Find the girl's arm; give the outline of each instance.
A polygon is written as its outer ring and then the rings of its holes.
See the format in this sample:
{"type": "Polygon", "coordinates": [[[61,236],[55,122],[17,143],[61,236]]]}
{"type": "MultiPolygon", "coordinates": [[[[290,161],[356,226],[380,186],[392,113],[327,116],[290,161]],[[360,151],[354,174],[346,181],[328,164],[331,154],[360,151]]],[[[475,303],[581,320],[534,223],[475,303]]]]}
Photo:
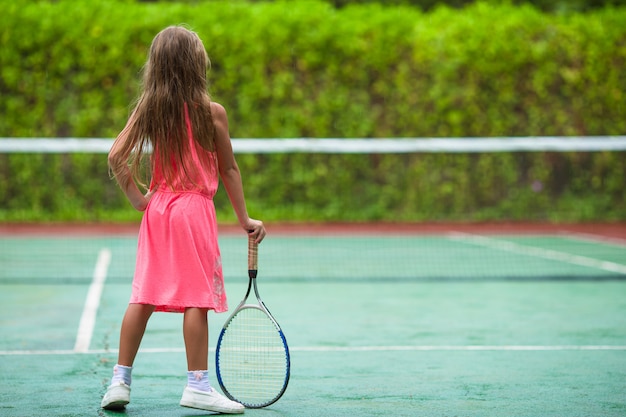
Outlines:
{"type": "Polygon", "coordinates": [[[128,161],[132,147],[128,146],[130,127],[134,121],[134,112],[129,119],[126,126],[118,136],[115,141],[108,155],[108,163],[117,182],[134,208],[140,211],[144,211],[151,197],[155,190],[151,190],[144,196],[137,186],[132,177],[131,171],[128,166],[128,161]]]}
{"type": "Polygon", "coordinates": [[[261,221],[250,218],[247,211],[242,182],[241,175],[233,153],[228,127],[228,120],[226,110],[219,104],[211,101],[211,109],[216,132],[215,140],[220,176],[224,185],[239,222],[242,227],[259,243],[262,241],[266,234],[264,226],[261,221]]]}

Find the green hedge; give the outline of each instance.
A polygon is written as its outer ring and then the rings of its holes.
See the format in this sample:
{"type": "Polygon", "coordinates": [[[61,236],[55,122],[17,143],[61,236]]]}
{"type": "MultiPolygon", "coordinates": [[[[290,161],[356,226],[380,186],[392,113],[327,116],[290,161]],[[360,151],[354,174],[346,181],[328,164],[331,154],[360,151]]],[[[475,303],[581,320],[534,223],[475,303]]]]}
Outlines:
{"type": "MultiPolygon", "coordinates": [[[[0,137],[114,137],[122,128],[139,85],[139,74],[152,38],[162,27],[183,22],[200,34],[212,60],[211,94],[229,110],[232,137],[439,137],[569,135],[621,135],[626,131],[626,9],[606,9],[587,14],[546,15],[530,7],[475,5],[462,10],[439,8],[426,14],[410,7],[354,6],[336,10],[326,3],[315,1],[257,3],[217,1],[188,4],[111,1],[0,2],[3,23],[0,29],[0,137]]],[[[251,212],[268,220],[524,220],[581,221],[626,219],[626,159],[624,153],[564,154],[402,155],[239,155],[251,212]]],[[[0,220],[125,220],[138,218],[108,178],[105,155],[0,155],[0,220]]],[[[223,192],[215,199],[222,219],[233,219],[223,192]]]]}
{"type": "MultiPolygon", "coordinates": [[[[500,4],[504,3],[515,4],[530,4],[544,11],[555,13],[562,13],[586,11],[609,6],[621,6],[626,5],[626,0],[482,0],[494,4],[500,4]]],[[[349,5],[369,3],[381,3],[399,5],[411,5],[419,8],[423,10],[430,10],[443,4],[452,7],[462,8],[477,2],[477,0],[324,0],[336,7],[344,7],[349,5]]],[[[183,0],[182,1],[192,2],[196,0],[183,0]]],[[[140,1],[154,1],[152,0],[137,0],[140,1]]],[[[171,1],[169,0],[159,0],[162,1],[171,1]]]]}

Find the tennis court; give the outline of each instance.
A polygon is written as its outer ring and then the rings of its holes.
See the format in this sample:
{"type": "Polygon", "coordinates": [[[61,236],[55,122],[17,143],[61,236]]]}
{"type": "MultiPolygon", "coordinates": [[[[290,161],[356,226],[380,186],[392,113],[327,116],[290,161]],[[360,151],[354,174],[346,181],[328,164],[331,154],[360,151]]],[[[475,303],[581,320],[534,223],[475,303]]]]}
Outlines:
{"type": "MultiPolygon", "coordinates": [[[[579,227],[557,226],[424,226],[270,227],[259,253],[259,293],[283,328],[291,349],[292,371],[289,387],[281,400],[266,409],[245,411],[248,416],[626,416],[626,227],[617,225],[579,227]]],[[[104,411],[98,408],[115,361],[121,320],[130,294],[137,228],[81,228],[1,226],[0,231],[0,371],[3,377],[0,399],[0,416],[199,416],[208,414],[177,406],[185,383],[185,364],[180,315],[160,313],[152,317],[135,366],[131,402],[124,413],[104,411]]],[[[230,307],[235,308],[247,285],[246,235],[224,227],[220,241],[230,307]]],[[[214,347],[226,314],[210,314],[210,345],[214,347]]]]}

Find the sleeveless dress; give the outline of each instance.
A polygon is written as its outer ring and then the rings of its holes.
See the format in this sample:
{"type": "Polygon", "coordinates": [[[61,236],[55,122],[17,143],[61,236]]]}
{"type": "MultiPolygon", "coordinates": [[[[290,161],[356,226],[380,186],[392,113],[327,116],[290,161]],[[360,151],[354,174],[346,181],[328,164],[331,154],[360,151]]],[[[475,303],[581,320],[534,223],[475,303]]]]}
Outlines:
{"type": "Polygon", "coordinates": [[[172,187],[168,187],[160,172],[154,172],[151,187],[158,185],[158,189],[152,197],[143,216],[139,232],[135,272],[130,303],[155,305],[155,311],[183,312],[187,306],[211,309],[218,313],[228,310],[225,291],[217,231],[217,223],[213,199],[219,183],[216,153],[203,150],[194,140],[186,105],[184,110],[189,142],[191,162],[195,168],[192,182],[180,171],[172,187]]]}

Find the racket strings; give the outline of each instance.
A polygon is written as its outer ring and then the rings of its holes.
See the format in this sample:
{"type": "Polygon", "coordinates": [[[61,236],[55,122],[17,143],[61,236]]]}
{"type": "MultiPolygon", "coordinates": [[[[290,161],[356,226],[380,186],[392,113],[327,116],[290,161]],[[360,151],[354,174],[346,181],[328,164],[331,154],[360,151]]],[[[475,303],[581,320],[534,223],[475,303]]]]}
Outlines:
{"type": "Polygon", "coordinates": [[[233,397],[245,404],[263,404],[271,401],[281,393],[285,384],[288,370],[288,360],[285,346],[278,328],[272,320],[261,310],[257,308],[243,308],[229,323],[222,337],[218,358],[221,379],[224,386],[233,397]]]}

